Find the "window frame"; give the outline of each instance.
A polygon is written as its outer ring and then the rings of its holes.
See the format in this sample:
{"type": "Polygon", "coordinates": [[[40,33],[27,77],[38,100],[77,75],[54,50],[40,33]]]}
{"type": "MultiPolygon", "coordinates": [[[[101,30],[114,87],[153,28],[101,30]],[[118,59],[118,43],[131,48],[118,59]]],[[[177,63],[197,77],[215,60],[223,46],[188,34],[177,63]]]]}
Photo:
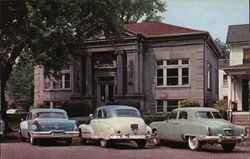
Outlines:
{"type": "Polygon", "coordinates": [[[155,112],[158,113],[163,113],[170,112],[175,109],[178,108],[180,108],[180,103],[181,99],[170,99],[164,100],[159,99],[155,101],[157,102],[156,103],[155,112]],[[172,107],[174,106],[168,105],[168,101],[169,103],[171,101],[177,101],[178,103],[177,107],[176,108],[172,107]],[[162,111],[158,111],[158,102],[162,102],[162,106],[160,107],[162,107],[162,111]],[[171,108],[175,108],[169,111],[168,110],[169,106],[171,108]]]}
{"type": "Polygon", "coordinates": [[[71,67],[68,68],[70,69],[60,71],[60,77],[61,87],[59,88],[54,88],[55,83],[57,80],[56,78],[52,76],[53,77],[47,78],[49,77],[44,77],[44,90],[71,90],[72,88],[72,78],[71,67]],[[69,80],[66,81],[65,79],[66,74],[69,74],[69,80]],[[66,82],[69,82],[69,88],[66,88],[66,82]],[[46,85],[50,85],[49,86],[47,89],[46,85]]]}
{"type": "Polygon", "coordinates": [[[163,59],[156,60],[156,75],[155,77],[156,81],[155,83],[156,87],[190,87],[190,59],[188,58],[182,58],[180,59],[167,59],[161,60],[163,59]],[[177,75],[178,74],[177,78],[178,80],[177,85],[170,85],[168,82],[168,71],[170,71],[170,69],[177,69],[178,71],[177,75]],[[163,84],[158,85],[158,79],[162,77],[158,77],[158,73],[157,71],[158,69],[162,69],[163,70],[163,84]],[[183,76],[183,69],[188,69],[188,76],[183,76]],[[183,84],[183,77],[184,77],[188,78],[188,82],[187,84],[183,84]],[[162,62],[162,65],[157,64],[160,62],[162,62]],[[176,65],[175,61],[179,61],[178,62],[176,65]],[[173,63],[170,62],[172,61],[173,63]]]}

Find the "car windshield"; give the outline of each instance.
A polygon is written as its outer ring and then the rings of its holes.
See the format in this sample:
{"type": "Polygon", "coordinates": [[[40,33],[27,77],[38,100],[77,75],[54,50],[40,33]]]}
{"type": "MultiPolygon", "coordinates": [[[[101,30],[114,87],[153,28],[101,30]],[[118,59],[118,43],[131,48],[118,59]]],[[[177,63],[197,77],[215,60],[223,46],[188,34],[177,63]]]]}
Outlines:
{"type": "Polygon", "coordinates": [[[222,119],[222,117],[219,112],[215,112],[203,111],[198,111],[200,112],[196,112],[196,118],[207,119],[222,119]]]}
{"type": "Polygon", "coordinates": [[[135,110],[131,109],[120,109],[115,111],[117,112],[116,113],[117,117],[139,117],[142,115],[138,114],[140,113],[135,110]]]}
{"type": "Polygon", "coordinates": [[[67,119],[67,117],[65,113],[59,112],[41,112],[33,114],[32,118],[34,119],[37,118],[54,118],[67,119]]]}
{"type": "Polygon", "coordinates": [[[218,112],[212,112],[213,115],[215,119],[223,119],[220,113],[218,112]]]}

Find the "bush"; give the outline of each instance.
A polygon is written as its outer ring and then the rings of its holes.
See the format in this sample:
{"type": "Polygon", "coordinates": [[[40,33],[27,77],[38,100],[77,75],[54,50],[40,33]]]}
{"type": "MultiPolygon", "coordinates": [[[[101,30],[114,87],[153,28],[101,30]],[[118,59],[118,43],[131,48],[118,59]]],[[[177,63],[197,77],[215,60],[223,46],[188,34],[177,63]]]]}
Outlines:
{"type": "Polygon", "coordinates": [[[227,114],[228,104],[226,100],[220,100],[216,102],[213,106],[214,108],[219,110],[222,115],[224,119],[227,119],[227,114]]]}
{"type": "Polygon", "coordinates": [[[200,105],[198,102],[192,99],[185,99],[180,101],[180,106],[183,107],[199,107],[200,105]]]}
{"type": "Polygon", "coordinates": [[[166,115],[143,115],[143,118],[146,124],[148,125],[153,122],[156,121],[162,121],[166,119],[166,115]]]}
{"type": "Polygon", "coordinates": [[[138,109],[139,111],[140,109],[140,103],[136,101],[132,101],[122,100],[116,100],[118,101],[114,101],[114,102],[110,104],[113,105],[125,105],[134,107],[138,109]]]}
{"type": "Polygon", "coordinates": [[[69,117],[86,117],[93,112],[95,107],[92,105],[91,105],[84,103],[64,103],[61,108],[64,109],[67,113],[69,117]]]}

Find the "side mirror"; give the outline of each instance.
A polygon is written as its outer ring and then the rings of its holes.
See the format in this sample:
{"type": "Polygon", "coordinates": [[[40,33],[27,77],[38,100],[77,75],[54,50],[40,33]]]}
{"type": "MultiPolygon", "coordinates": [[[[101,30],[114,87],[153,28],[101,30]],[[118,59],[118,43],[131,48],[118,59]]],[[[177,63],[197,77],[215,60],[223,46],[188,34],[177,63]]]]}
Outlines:
{"type": "Polygon", "coordinates": [[[22,119],[21,117],[21,122],[24,121],[23,117],[22,119]]]}

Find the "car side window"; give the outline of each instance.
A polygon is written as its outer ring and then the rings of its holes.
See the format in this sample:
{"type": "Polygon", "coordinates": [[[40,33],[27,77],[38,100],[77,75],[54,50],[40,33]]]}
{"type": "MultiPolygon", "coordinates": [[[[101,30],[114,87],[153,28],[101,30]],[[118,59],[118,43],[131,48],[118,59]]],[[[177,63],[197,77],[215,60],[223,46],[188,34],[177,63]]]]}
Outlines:
{"type": "Polygon", "coordinates": [[[172,112],[169,116],[168,120],[171,120],[176,119],[177,115],[177,112],[172,112]]]}
{"type": "Polygon", "coordinates": [[[107,118],[108,116],[107,112],[103,110],[103,118],[107,118]]]}
{"type": "Polygon", "coordinates": [[[179,115],[179,119],[187,119],[187,112],[183,111],[180,111],[179,115]]]}
{"type": "Polygon", "coordinates": [[[99,110],[98,113],[98,118],[102,118],[102,110],[99,110]]]}

